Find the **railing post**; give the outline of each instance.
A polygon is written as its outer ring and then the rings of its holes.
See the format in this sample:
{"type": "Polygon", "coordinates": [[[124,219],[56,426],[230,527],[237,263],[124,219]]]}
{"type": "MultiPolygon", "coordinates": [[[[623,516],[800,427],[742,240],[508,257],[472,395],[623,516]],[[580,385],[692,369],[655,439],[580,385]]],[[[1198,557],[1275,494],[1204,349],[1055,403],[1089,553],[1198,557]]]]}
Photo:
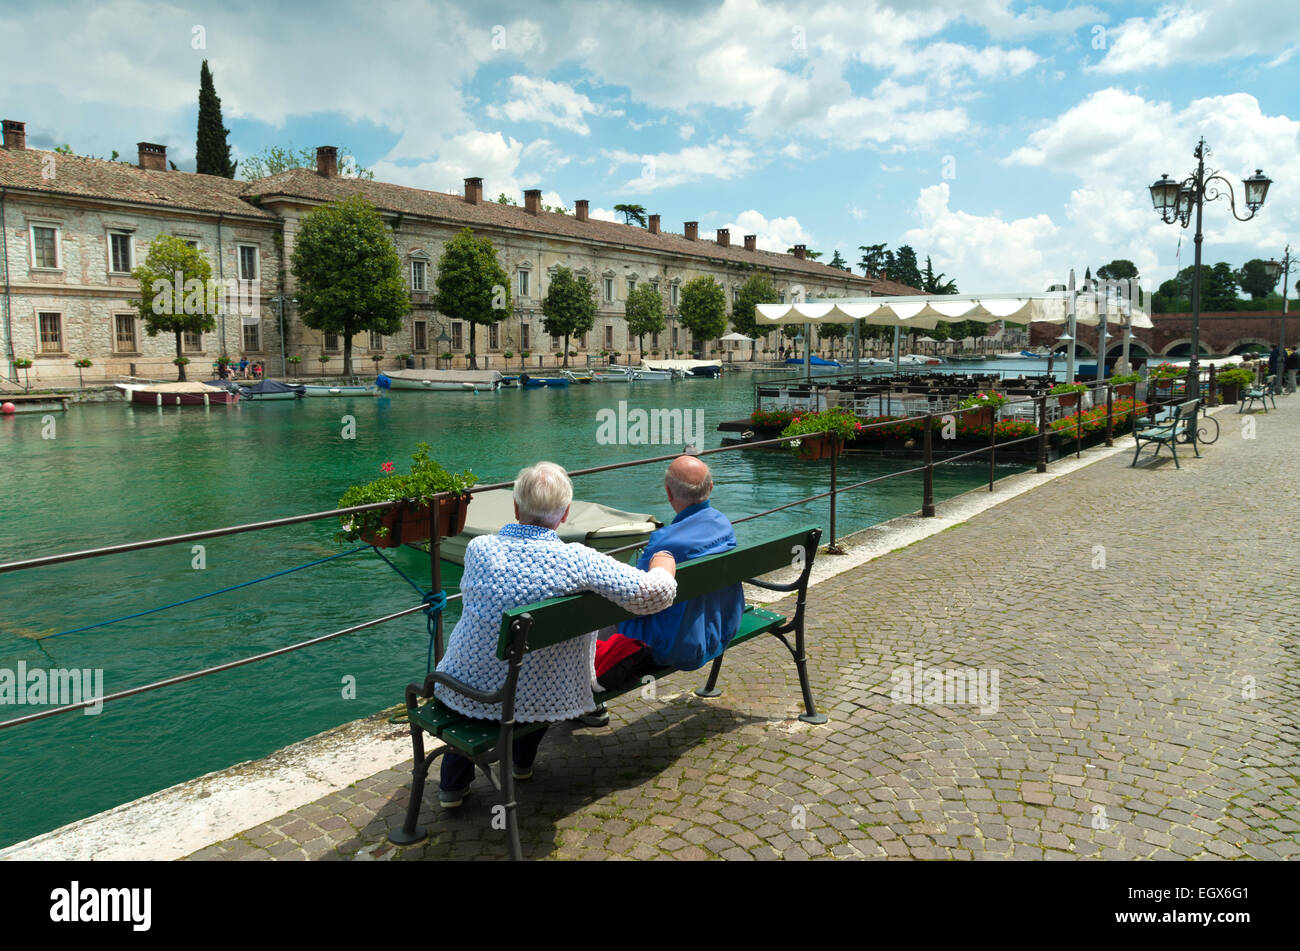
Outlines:
{"type": "Polygon", "coordinates": [[[1107,394],[1107,421],[1106,438],[1105,443],[1107,447],[1113,447],[1113,386],[1109,383],[1106,384],[1107,394]]]}
{"type": "Polygon", "coordinates": [[[830,508],[829,541],[826,550],[828,554],[845,554],[844,550],[837,545],[836,522],[837,490],[837,463],[842,444],[841,438],[835,434],[830,434],[831,448],[831,480],[829,500],[830,508]]]}
{"type": "MultiPolygon", "coordinates": [[[[443,590],[441,578],[439,500],[435,499],[432,505],[431,519],[430,548],[431,591],[438,592],[443,590]]],[[[439,610],[435,622],[434,665],[435,669],[442,659],[444,646],[443,625],[443,612],[439,610]]],[[[458,498],[456,502],[455,520],[459,520],[458,506],[463,502],[458,498]]]]}
{"type": "Polygon", "coordinates": [[[923,456],[924,460],[922,517],[933,517],[935,513],[933,486],[933,453],[932,442],[933,414],[927,413],[925,417],[925,426],[923,438],[923,456]]]}
{"type": "Polygon", "coordinates": [[[996,440],[996,427],[998,412],[998,407],[992,406],[990,409],[990,446],[989,469],[989,491],[992,492],[994,488],[995,474],[996,440]]]}
{"type": "Polygon", "coordinates": [[[1038,457],[1036,471],[1041,474],[1047,472],[1047,432],[1048,428],[1047,413],[1047,398],[1045,394],[1036,398],[1038,405],[1038,457]]]}
{"type": "Polygon", "coordinates": [[[1218,401],[1217,396],[1217,368],[1214,364],[1209,367],[1209,383],[1207,397],[1206,401],[1203,405],[1208,406],[1217,405],[1218,401]]]}

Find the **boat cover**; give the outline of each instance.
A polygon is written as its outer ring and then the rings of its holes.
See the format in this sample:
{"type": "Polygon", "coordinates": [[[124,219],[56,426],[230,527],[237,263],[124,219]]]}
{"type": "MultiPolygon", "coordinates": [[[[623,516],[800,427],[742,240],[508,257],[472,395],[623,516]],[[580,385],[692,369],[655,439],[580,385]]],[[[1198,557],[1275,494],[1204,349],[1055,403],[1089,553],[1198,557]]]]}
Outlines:
{"type": "MultiPolygon", "coordinates": [[[[568,517],[556,530],[563,541],[584,543],[598,548],[620,547],[638,540],[636,536],[646,537],[662,523],[647,514],[626,512],[594,502],[573,500],[568,517]],[[602,538],[607,542],[604,546],[593,543],[602,538]],[[608,544],[614,537],[619,539],[617,544],[608,544]]],[[[470,540],[481,535],[497,533],[504,525],[515,522],[512,490],[502,489],[475,493],[472,498],[464,531],[459,535],[441,541],[440,552],[442,559],[463,565],[464,551],[470,540]]]]}
{"type": "MultiPolygon", "coordinates": [[[[812,355],[809,361],[812,366],[820,366],[841,367],[840,363],[836,361],[829,361],[816,355],[812,355]]],[[[785,361],[786,365],[791,366],[798,365],[802,366],[805,362],[804,357],[792,357],[785,361]]]]}
{"type": "Polygon", "coordinates": [[[293,385],[270,379],[265,379],[250,385],[241,385],[241,390],[254,395],[292,392],[295,393],[305,393],[305,387],[300,384],[293,385]]]}

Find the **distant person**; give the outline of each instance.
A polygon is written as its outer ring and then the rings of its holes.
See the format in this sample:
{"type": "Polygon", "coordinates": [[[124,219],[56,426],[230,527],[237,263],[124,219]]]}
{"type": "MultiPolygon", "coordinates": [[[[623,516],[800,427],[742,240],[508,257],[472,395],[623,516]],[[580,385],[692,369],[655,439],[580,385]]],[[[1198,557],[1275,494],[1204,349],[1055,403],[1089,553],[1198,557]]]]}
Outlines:
{"type": "MultiPolygon", "coordinates": [[[[638,678],[647,670],[667,666],[683,670],[695,670],[719,656],[739,629],[744,606],[743,588],[738,584],[672,606],[653,615],[621,622],[616,632],[597,644],[595,667],[597,681],[603,689],[613,689],[638,678]]],[[[668,501],[677,514],[672,523],[652,533],[637,565],[642,571],[664,552],[669,552],[678,563],[736,548],[736,537],[730,521],[707,501],[714,486],[708,466],[696,456],[681,455],[669,466],[664,479],[668,501]]],[[[584,723],[596,726],[605,715],[601,707],[595,715],[582,718],[584,723]]]]}
{"type": "Polygon", "coordinates": [[[1278,345],[1274,345],[1270,351],[1268,361],[1268,374],[1275,377],[1273,384],[1273,393],[1281,393],[1281,384],[1283,364],[1283,359],[1279,349],[1278,345]]]}
{"type": "Polygon", "coordinates": [[[239,366],[241,378],[248,379],[249,375],[249,362],[247,357],[242,357],[239,366]]]}
{"type": "Polygon", "coordinates": [[[1294,348],[1288,351],[1283,365],[1285,372],[1285,393],[1290,394],[1296,392],[1297,386],[1297,374],[1300,370],[1300,350],[1294,348]]]}
{"type": "Polygon", "coordinates": [[[265,372],[262,364],[259,360],[253,367],[253,373],[254,379],[260,380],[265,372]]]}

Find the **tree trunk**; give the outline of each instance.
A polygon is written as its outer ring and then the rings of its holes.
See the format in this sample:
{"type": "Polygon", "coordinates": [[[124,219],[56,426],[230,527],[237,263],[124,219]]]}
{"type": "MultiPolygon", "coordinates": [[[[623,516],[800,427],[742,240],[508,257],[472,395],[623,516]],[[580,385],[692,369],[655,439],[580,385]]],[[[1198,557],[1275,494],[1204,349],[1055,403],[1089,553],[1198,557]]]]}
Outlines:
{"type": "Polygon", "coordinates": [[[477,369],[476,362],[477,334],[478,323],[472,320],[469,322],[470,332],[470,348],[468,356],[469,362],[469,370],[477,369]]]}
{"type": "MultiPolygon", "coordinates": [[[[178,359],[182,357],[182,333],[178,331],[176,334],[176,356],[178,359]]],[[[178,363],[178,381],[186,381],[186,371],[184,363],[178,363]]]]}
{"type": "Polygon", "coordinates": [[[352,336],[344,332],[344,362],[343,373],[345,377],[352,377],[352,336]]]}
{"type": "Polygon", "coordinates": [[[569,364],[570,335],[566,334],[565,333],[564,340],[563,368],[568,368],[569,364]]]}

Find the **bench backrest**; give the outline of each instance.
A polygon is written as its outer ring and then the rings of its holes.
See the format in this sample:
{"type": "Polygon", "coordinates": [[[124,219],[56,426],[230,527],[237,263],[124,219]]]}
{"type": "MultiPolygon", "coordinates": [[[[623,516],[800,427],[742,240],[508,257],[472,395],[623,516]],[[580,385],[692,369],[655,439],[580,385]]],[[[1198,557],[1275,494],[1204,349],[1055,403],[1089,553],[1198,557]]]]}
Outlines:
{"type": "MultiPolygon", "coordinates": [[[[691,560],[677,565],[677,593],[674,604],[798,564],[805,568],[800,581],[805,580],[815,556],[821,529],[806,526],[763,541],[738,546],[730,551],[691,560]]],[[[527,653],[637,616],[593,592],[553,598],[512,609],[503,614],[497,649],[497,658],[506,659],[514,636],[513,625],[515,620],[530,614],[532,623],[524,649],[527,653]]]]}

